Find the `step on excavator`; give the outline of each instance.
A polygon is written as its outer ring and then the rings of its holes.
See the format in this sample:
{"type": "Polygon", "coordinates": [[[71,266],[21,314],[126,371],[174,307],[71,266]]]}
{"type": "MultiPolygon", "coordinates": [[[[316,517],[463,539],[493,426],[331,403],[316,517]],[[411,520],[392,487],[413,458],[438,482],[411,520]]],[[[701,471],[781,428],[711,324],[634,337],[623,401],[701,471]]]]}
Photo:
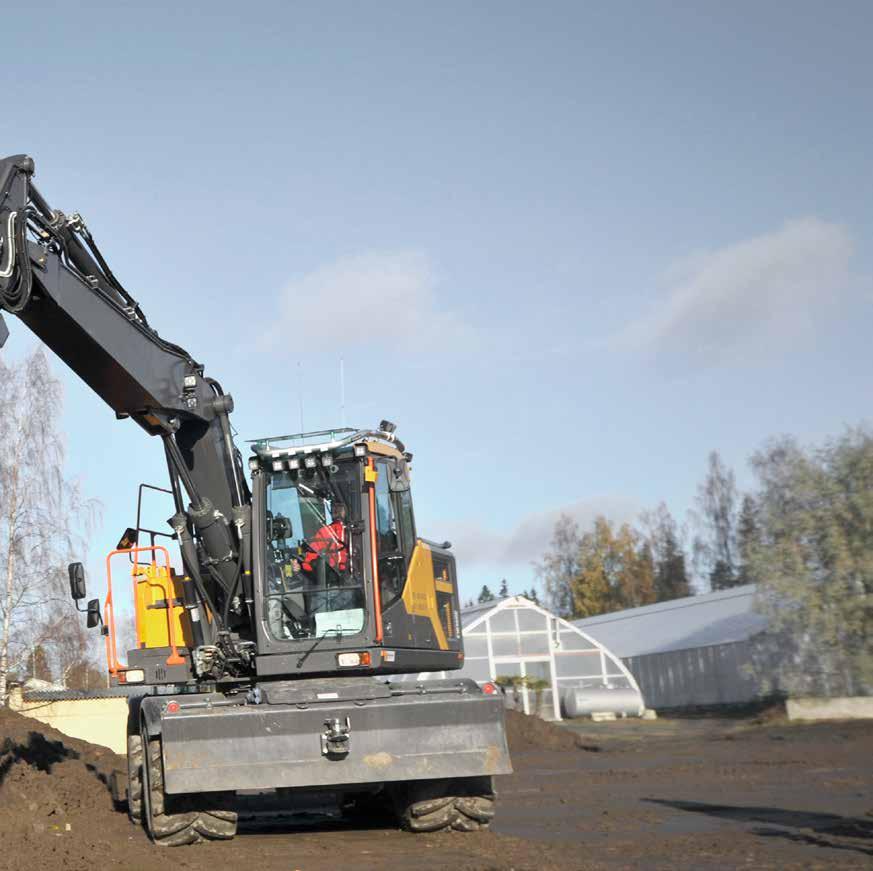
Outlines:
{"type": "Polygon", "coordinates": [[[116,784],[134,822],[143,824],[155,844],[173,846],[234,837],[244,797],[269,792],[277,806],[298,807],[331,799],[346,809],[384,810],[413,832],[486,829],[494,813],[493,776],[511,772],[501,696],[494,686],[464,679],[400,680],[401,675],[459,670],[463,664],[456,563],[449,546],[417,535],[410,486],[411,456],[388,420],[369,430],[349,428],[258,439],[245,460],[232,435],[233,398],[183,348],[161,337],[111,270],[82,217],[52,209],[34,184],[35,161],[24,154],[0,160],[0,346],[9,335],[2,312],[19,319],[106,402],[118,419],[131,419],[163,447],[168,473],[167,498],[175,506],[166,531],[141,526],[142,484],[136,520],[107,559],[106,600],[88,600],[82,563],[69,566],[71,595],[91,626],[104,633],[110,682],[129,692],[126,783],[116,784]],[[136,620],[136,646],[118,658],[111,569],[121,560],[129,569],[136,620]]]}

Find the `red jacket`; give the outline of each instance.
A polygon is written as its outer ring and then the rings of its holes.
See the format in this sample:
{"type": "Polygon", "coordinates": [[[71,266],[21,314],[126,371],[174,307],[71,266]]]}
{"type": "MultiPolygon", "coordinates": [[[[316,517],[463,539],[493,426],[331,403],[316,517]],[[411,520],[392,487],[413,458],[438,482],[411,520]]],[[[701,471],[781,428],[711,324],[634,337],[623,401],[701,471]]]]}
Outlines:
{"type": "Polygon", "coordinates": [[[345,524],[340,521],[335,521],[320,528],[310,543],[310,548],[303,560],[302,567],[304,571],[310,572],[314,571],[315,561],[323,554],[329,567],[342,572],[347,571],[348,559],[345,524]]]}

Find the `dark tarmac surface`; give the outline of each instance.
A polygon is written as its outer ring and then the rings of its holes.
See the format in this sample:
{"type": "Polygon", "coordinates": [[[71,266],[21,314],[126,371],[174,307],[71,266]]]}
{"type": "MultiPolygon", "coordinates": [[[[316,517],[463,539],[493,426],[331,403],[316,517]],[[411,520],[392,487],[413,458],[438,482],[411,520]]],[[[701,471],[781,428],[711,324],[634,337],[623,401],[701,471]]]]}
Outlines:
{"type": "Polygon", "coordinates": [[[873,868],[873,722],[798,724],[777,720],[766,723],[733,720],[687,719],[649,722],[579,723],[570,726],[584,734],[586,742],[601,745],[600,753],[583,753],[573,760],[534,752],[515,756],[517,772],[504,783],[501,813],[494,830],[525,838],[567,845],[566,868],[768,868],[778,869],[873,868]]]}

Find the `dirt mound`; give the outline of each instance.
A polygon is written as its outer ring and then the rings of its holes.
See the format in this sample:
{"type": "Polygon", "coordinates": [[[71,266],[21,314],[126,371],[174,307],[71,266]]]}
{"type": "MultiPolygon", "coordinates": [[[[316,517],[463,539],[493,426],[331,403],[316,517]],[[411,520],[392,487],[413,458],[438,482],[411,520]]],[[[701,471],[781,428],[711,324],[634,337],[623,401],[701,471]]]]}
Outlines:
{"type": "MultiPolygon", "coordinates": [[[[125,761],[110,750],[71,738],[38,722],[5,709],[0,709],[0,843],[4,844],[0,857],[0,868],[20,868],[25,861],[30,868],[64,868],[68,871],[92,866],[97,856],[104,857],[118,842],[125,843],[135,831],[121,814],[116,813],[108,784],[112,769],[125,767],[125,761]]],[[[147,849],[147,842],[142,835],[142,846],[147,849]]]]}
{"type": "Polygon", "coordinates": [[[556,751],[577,749],[592,751],[596,751],[600,748],[586,741],[579,735],[557,725],[543,720],[535,716],[529,716],[517,711],[506,710],[506,729],[510,752],[523,752],[535,750],[545,750],[556,751]]]}

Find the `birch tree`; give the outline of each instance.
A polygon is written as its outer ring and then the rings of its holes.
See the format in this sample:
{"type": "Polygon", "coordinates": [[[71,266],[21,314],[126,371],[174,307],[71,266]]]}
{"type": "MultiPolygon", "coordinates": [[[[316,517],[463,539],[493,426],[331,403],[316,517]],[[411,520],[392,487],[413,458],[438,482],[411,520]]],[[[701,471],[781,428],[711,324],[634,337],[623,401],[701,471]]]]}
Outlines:
{"type": "Polygon", "coordinates": [[[65,477],[63,440],[58,428],[62,402],[61,384],[52,376],[44,353],[40,347],[20,363],[8,366],[0,359],[0,586],[0,705],[7,703],[8,675],[26,659],[34,643],[49,648],[58,635],[57,617],[52,615],[63,602],[67,607],[62,619],[77,619],[66,589],[66,564],[84,549],[84,539],[99,511],[98,503],[83,498],[78,483],[65,477]]]}
{"type": "Polygon", "coordinates": [[[607,518],[598,515],[591,530],[585,532],[580,539],[579,571],[573,583],[573,617],[585,617],[649,604],[655,601],[653,556],[648,543],[626,523],[615,529],[607,518]]]}
{"type": "Polygon", "coordinates": [[[574,602],[573,585],[580,572],[581,538],[578,523],[568,515],[562,514],[556,522],[549,547],[540,562],[534,564],[537,576],[542,581],[547,605],[555,613],[563,617],[573,616],[574,612],[574,602]]]}

